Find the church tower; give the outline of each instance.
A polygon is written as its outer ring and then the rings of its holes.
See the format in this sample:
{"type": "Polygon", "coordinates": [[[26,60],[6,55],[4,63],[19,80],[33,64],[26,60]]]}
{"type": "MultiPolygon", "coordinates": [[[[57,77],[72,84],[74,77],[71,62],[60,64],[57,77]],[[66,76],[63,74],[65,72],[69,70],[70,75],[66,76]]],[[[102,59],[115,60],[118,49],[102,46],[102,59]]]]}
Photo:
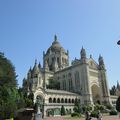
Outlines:
{"type": "Polygon", "coordinates": [[[88,62],[86,56],[86,52],[84,48],[82,47],[80,55],[81,55],[80,64],[81,62],[81,73],[82,77],[81,75],[82,79],[82,86],[83,86],[82,90],[82,94],[84,99],[84,103],[87,104],[93,104],[92,96],[91,91],[90,83],[89,78],[90,74],[89,76],[89,67],[88,62]]]}
{"type": "Polygon", "coordinates": [[[110,94],[108,85],[107,80],[106,71],[104,61],[102,56],[100,55],[98,60],[99,62],[99,75],[101,88],[102,98],[102,102],[105,103],[110,103],[111,104],[110,98],[110,94]]]}
{"type": "Polygon", "coordinates": [[[54,37],[54,40],[52,44],[48,49],[46,53],[46,55],[44,51],[43,58],[43,64],[45,65],[43,65],[45,68],[46,69],[49,71],[55,72],[64,68],[68,66],[69,66],[69,54],[68,50],[67,53],[63,47],[62,47],[58,41],[56,34],[54,37]]]}

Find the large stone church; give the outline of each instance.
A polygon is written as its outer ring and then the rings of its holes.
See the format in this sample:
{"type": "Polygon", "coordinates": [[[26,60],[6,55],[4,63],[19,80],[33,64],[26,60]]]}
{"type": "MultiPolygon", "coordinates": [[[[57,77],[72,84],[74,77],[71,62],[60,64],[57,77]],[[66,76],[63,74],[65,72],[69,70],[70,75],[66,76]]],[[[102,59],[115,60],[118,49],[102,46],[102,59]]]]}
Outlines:
{"type": "Polygon", "coordinates": [[[44,116],[48,116],[51,114],[59,115],[59,112],[62,106],[66,107],[65,108],[66,112],[73,112],[75,101],[77,101],[82,105],[92,104],[99,103],[110,103],[111,105],[111,97],[109,91],[108,83],[107,79],[106,70],[104,62],[103,57],[100,55],[97,63],[92,57],[92,55],[88,58],[86,54],[86,50],[82,47],[81,51],[80,52],[80,58],[78,59],[75,58],[70,64],[69,61],[69,51],[64,49],[59,42],[56,35],[55,34],[53,44],[48,48],[47,52],[43,52],[43,68],[40,63],[38,64],[36,60],[34,65],[33,68],[30,68],[27,74],[27,79],[26,77],[23,81],[23,86],[26,91],[29,94],[31,91],[34,95],[34,103],[38,102],[39,99],[41,106],[41,111],[43,112],[44,116]]]}

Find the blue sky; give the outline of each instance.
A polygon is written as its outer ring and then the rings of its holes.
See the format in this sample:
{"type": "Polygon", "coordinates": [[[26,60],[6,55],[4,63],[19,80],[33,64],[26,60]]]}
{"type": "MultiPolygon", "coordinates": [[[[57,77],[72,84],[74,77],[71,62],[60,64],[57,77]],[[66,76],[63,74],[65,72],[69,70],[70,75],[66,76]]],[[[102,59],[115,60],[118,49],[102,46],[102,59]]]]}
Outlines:
{"type": "Polygon", "coordinates": [[[91,53],[93,57],[97,62],[100,53],[104,58],[105,63],[107,71],[107,76],[110,87],[115,84],[116,84],[117,80],[120,82],[120,47],[116,43],[120,38],[120,0],[0,0],[0,51],[5,53],[6,57],[10,59],[14,65],[16,69],[16,73],[18,74],[18,83],[21,87],[22,83],[22,79],[27,76],[26,75],[29,68],[34,65],[35,58],[42,63],[42,59],[43,51],[46,51],[53,41],[55,33],[57,35],[59,41],[64,48],[69,50],[70,56],[70,60],[73,60],[76,56],[76,58],[80,58],[80,51],[83,45],[86,50],[88,59],[91,53]]]}

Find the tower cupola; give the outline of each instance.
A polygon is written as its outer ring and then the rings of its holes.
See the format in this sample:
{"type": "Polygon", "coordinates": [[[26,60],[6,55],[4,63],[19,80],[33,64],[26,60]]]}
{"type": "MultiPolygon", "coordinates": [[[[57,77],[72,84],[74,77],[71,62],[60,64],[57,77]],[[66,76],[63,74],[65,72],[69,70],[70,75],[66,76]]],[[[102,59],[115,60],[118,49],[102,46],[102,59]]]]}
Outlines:
{"type": "Polygon", "coordinates": [[[99,56],[99,60],[98,58],[99,64],[99,68],[101,69],[105,69],[105,66],[103,58],[100,54],[99,56]]]}
{"type": "Polygon", "coordinates": [[[86,52],[84,48],[82,46],[81,53],[81,59],[84,59],[82,58],[86,59],[86,52]]]}
{"type": "Polygon", "coordinates": [[[82,47],[80,54],[81,56],[81,61],[82,63],[86,63],[86,52],[84,48],[82,47]]]}
{"type": "Polygon", "coordinates": [[[37,77],[40,72],[40,69],[38,65],[37,64],[37,60],[35,60],[35,63],[32,71],[32,75],[33,77],[37,77]]]}
{"type": "Polygon", "coordinates": [[[43,58],[44,63],[44,67],[47,67],[45,65],[47,62],[48,68],[48,70],[51,71],[56,72],[56,70],[59,70],[64,68],[68,66],[69,64],[68,65],[69,61],[69,56],[68,52],[65,51],[65,50],[61,45],[58,40],[57,36],[55,34],[54,38],[54,42],[53,40],[52,44],[48,49],[46,53],[45,55],[44,53],[44,60],[43,58]]]}

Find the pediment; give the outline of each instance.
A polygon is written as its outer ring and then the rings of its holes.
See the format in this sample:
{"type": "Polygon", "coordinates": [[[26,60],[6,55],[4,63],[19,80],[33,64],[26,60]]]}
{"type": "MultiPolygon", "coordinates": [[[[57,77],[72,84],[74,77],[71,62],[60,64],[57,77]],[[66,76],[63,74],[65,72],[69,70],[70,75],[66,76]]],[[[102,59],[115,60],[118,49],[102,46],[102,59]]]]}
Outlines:
{"type": "Polygon", "coordinates": [[[98,64],[94,61],[96,60],[94,60],[91,58],[90,58],[88,63],[90,68],[97,69],[98,69],[98,64]]]}

